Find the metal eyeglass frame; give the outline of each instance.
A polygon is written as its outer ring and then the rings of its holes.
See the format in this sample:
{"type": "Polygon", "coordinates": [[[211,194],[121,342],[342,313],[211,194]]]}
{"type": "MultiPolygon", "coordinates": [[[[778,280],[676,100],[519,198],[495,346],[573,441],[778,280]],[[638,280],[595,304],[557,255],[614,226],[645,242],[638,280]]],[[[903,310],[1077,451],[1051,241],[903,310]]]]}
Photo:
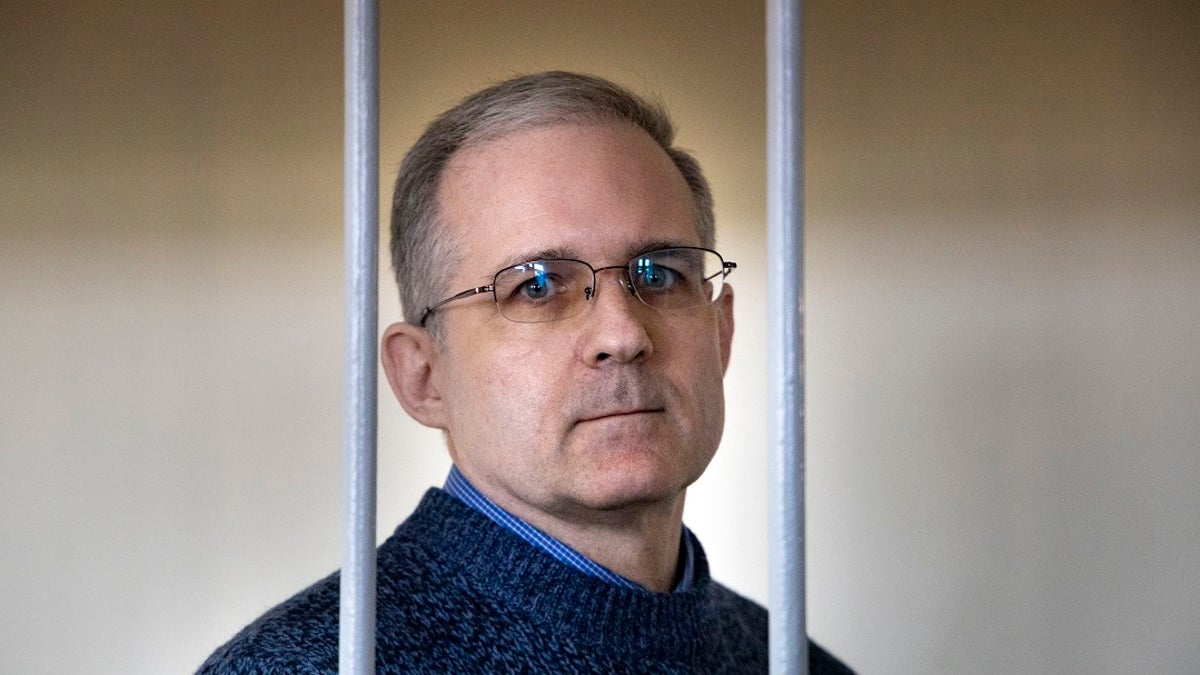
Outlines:
{"type": "MultiPolygon", "coordinates": [[[[557,258],[527,261],[506,267],[496,272],[491,284],[461,291],[424,309],[418,323],[421,327],[425,326],[430,315],[443,306],[451,302],[484,293],[492,293],[494,304],[498,305],[499,301],[495,294],[496,283],[500,275],[513,268],[542,262],[565,261],[581,263],[592,271],[592,285],[585,290],[585,302],[594,297],[598,273],[605,270],[614,269],[625,270],[630,280],[634,273],[634,263],[640,258],[652,253],[675,250],[688,250],[701,251],[715,255],[722,262],[718,272],[706,278],[706,281],[720,275],[723,280],[737,267],[737,262],[727,261],[715,250],[701,247],[687,246],[672,246],[642,252],[633,256],[625,265],[613,265],[596,268],[586,261],[570,258],[557,258]]],[[[641,302],[649,307],[655,308],[644,300],[637,292],[632,282],[622,284],[641,302]]]]}

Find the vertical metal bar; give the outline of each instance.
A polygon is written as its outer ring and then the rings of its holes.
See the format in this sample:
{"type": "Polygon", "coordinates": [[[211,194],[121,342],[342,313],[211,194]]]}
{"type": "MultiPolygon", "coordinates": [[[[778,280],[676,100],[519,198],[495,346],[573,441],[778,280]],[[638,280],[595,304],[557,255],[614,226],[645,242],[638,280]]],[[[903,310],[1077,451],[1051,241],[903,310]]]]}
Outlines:
{"type": "Polygon", "coordinates": [[[773,376],[770,392],[770,436],[772,476],[770,518],[770,664],[773,675],[805,675],[808,671],[808,647],[805,606],[804,427],[803,252],[803,157],[801,0],[767,0],[768,157],[769,353],[769,371],[773,376]]]}
{"type": "Polygon", "coordinates": [[[367,675],[375,672],[375,620],[376,596],[375,549],[377,400],[378,260],[378,8],[376,0],[344,0],[345,73],[345,176],[346,372],[344,410],[344,542],[340,589],[339,640],[339,672],[348,675],[367,675]]]}

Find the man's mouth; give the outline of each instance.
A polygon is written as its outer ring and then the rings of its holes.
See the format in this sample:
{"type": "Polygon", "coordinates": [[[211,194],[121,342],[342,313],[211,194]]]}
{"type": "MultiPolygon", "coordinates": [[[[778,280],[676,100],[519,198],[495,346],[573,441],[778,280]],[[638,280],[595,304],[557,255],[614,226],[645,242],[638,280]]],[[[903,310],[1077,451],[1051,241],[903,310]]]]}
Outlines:
{"type": "Polygon", "coordinates": [[[579,422],[586,422],[603,420],[608,419],[616,419],[641,415],[665,412],[663,408],[638,408],[636,409],[621,409],[609,411],[597,414],[590,414],[580,419],[579,422]]]}

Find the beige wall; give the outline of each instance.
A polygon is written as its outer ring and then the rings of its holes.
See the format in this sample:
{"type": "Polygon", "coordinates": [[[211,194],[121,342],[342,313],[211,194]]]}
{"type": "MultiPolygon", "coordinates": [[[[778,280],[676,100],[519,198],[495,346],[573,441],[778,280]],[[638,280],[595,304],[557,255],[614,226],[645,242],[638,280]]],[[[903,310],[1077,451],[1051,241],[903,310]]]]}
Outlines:
{"type": "MultiPolygon", "coordinates": [[[[810,632],[865,673],[1194,672],[1200,631],[1200,330],[1200,14],[1187,3],[922,3],[887,11],[872,3],[808,3],[808,303],[810,632]]],[[[340,3],[156,5],[7,2],[0,25],[0,571],[0,672],[184,673],[261,610],[337,566],[340,553],[341,197],[340,3]]],[[[719,577],[756,598],[766,599],[764,277],[762,12],[757,3],[387,2],[382,13],[382,169],[390,174],[426,119],[471,89],[511,74],[550,67],[587,70],[663,95],[716,186],[720,249],[741,264],[727,437],[715,463],[690,496],[687,521],[701,534],[719,577]]],[[[407,421],[385,392],[381,406],[381,537],[447,468],[438,436],[407,421]]],[[[398,311],[387,284],[382,294],[385,321],[398,311]]]]}
{"type": "Polygon", "coordinates": [[[874,672],[1194,673],[1200,660],[1200,490],[1200,145],[1200,8],[1194,3],[928,3],[884,11],[869,3],[813,3],[809,17],[809,131],[811,475],[819,490],[811,501],[813,612],[818,630],[874,672]]]}

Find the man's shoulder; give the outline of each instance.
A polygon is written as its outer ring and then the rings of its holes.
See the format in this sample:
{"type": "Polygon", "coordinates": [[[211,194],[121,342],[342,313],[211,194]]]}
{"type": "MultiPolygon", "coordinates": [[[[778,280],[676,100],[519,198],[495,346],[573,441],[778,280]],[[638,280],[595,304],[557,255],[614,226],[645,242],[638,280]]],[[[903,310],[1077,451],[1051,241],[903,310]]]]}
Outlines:
{"type": "Polygon", "coordinates": [[[715,611],[736,621],[743,626],[748,634],[761,637],[761,641],[765,644],[768,626],[768,610],[753,600],[742,595],[715,580],[711,580],[708,595],[715,611]]]}
{"type": "Polygon", "coordinates": [[[808,651],[809,675],[855,675],[854,671],[843,663],[839,659],[811,640],[809,640],[808,651]]]}
{"type": "Polygon", "coordinates": [[[199,668],[198,675],[241,675],[275,673],[336,673],[338,665],[339,576],[335,573],[321,580],[270,610],[245,628],[213,653],[199,668]]]}
{"type": "MultiPolygon", "coordinates": [[[[239,632],[210,656],[199,669],[198,675],[266,673],[337,673],[338,661],[340,573],[334,572],[271,609],[239,632]]],[[[417,511],[377,550],[378,569],[377,580],[379,593],[378,612],[385,619],[397,611],[419,605],[414,590],[441,587],[440,580],[431,578],[429,570],[438,567],[430,559],[427,539],[447,526],[445,513],[453,511],[452,498],[445,498],[432,489],[426,495],[417,511]]]]}
{"type": "MultiPolygon", "coordinates": [[[[720,583],[713,581],[711,594],[721,607],[726,616],[731,617],[741,625],[745,634],[755,641],[761,641],[760,648],[765,651],[767,647],[769,616],[767,609],[756,602],[739,594],[720,583]]],[[[809,639],[808,652],[809,675],[855,675],[851,669],[817,643],[809,639]]]]}

